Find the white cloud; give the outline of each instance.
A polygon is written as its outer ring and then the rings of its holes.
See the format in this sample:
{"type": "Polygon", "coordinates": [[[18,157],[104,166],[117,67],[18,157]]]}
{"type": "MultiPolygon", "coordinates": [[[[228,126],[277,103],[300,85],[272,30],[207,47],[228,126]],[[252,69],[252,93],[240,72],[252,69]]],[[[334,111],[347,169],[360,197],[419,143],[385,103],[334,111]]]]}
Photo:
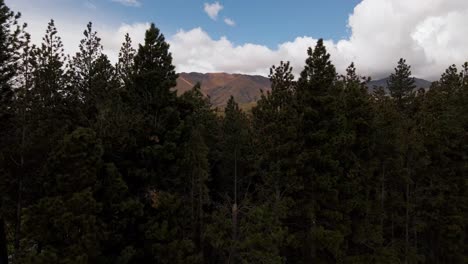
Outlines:
{"type": "MultiPolygon", "coordinates": [[[[133,45],[136,49],[138,47],[138,43],[143,43],[145,31],[149,28],[150,24],[146,22],[140,23],[126,24],[124,23],[118,26],[111,26],[103,23],[95,22],[93,25],[93,30],[98,32],[98,36],[101,38],[101,43],[103,46],[103,51],[113,63],[117,61],[119,51],[125,35],[127,32],[132,39],[133,45]]],[[[65,51],[68,54],[72,55],[79,51],[78,46],[81,39],[85,37],[82,34],[86,27],[88,19],[75,17],[74,19],[57,17],[55,20],[55,24],[58,30],[58,36],[60,36],[63,42],[65,51]]],[[[32,41],[35,44],[40,44],[50,18],[39,16],[26,16],[30,19],[26,21],[34,21],[34,23],[29,23],[28,26],[27,31],[31,33],[32,41]]]]}
{"type": "Polygon", "coordinates": [[[98,34],[102,40],[102,44],[104,48],[104,52],[109,58],[112,62],[116,62],[118,58],[118,54],[122,43],[124,39],[125,34],[128,33],[132,40],[133,47],[137,48],[139,43],[143,43],[146,30],[150,27],[150,23],[145,22],[143,23],[125,24],[121,24],[117,29],[109,27],[103,27],[97,28],[98,34]]]}
{"type": "MultiPolygon", "coordinates": [[[[423,3],[415,0],[363,0],[349,16],[350,37],[336,41],[326,40],[325,44],[338,71],[343,73],[347,66],[354,60],[359,73],[377,78],[384,77],[392,71],[400,57],[406,58],[412,69],[414,75],[422,78],[435,79],[451,64],[459,65],[468,60],[468,28],[466,24],[468,13],[468,0],[427,0],[423,3]]],[[[171,45],[171,51],[178,71],[217,72],[232,72],[268,75],[270,65],[277,64],[282,60],[290,60],[296,74],[300,72],[304,66],[307,48],[315,46],[318,36],[300,36],[290,41],[278,44],[274,49],[264,45],[251,43],[236,44],[226,37],[215,39],[201,28],[197,27],[189,30],[181,30],[173,36],[166,36],[171,45]]],[[[147,22],[142,23],[109,25],[95,20],[87,13],[80,14],[52,15],[45,9],[40,12],[33,8],[28,8],[29,0],[14,0],[13,4],[17,4],[17,10],[22,10],[25,20],[31,22],[29,30],[35,43],[40,42],[50,16],[55,18],[59,34],[63,39],[67,53],[75,53],[88,20],[96,21],[94,25],[111,60],[115,62],[125,33],[129,32],[135,44],[144,40],[144,32],[149,26],[147,22]]]]}
{"type": "Polygon", "coordinates": [[[235,21],[229,18],[225,18],[224,21],[227,25],[231,26],[235,26],[236,25],[235,21]]]}
{"type": "Polygon", "coordinates": [[[355,61],[363,73],[379,77],[389,74],[399,57],[404,57],[412,66],[414,75],[431,79],[437,78],[443,70],[453,63],[460,64],[468,59],[468,29],[465,25],[468,17],[468,0],[431,0],[419,1],[397,0],[364,0],[354,8],[354,12],[350,15],[348,23],[352,33],[350,38],[338,41],[331,49],[334,60],[351,60],[355,61]]]}
{"type": "MultiPolygon", "coordinates": [[[[364,0],[355,7],[353,12],[349,17],[348,26],[351,33],[351,37],[335,41],[324,41],[339,72],[343,72],[351,62],[355,62],[359,72],[377,78],[384,77],[392,71],[400,57],[406,58],[412,69],[414,75],[422,78],[435,79],[451,64],[459,65],[468,60],[468,28],[466,24],[468,13],[468,0],[428,0],[422,1],[394,0],[364,0]]],[[[215,40],[200,28],[187,31],[180,31],[171,39],[172,49],[178,70],[183,71],[219,71],[267,74],[270,66],[282,60],[290,60],[297,74],[303,67],[307,48],[315,45],[318,36],[310,37],[306,36],[298,37],[292,41],[280,44],[274,50],[262,45],[250,44],[235,45],[225,37],[215,40]]]]}
{"type": "Polygon", "coordinates": [[[120,3],[121,4],[128,6],[138,7],[142,5],[141,4],[138,0],[111,0],[111,1],[120,3]]]}
{"type": "Polygon", "coordinates": [[[211,4],[207,3],[204,4],[204,10],[211,19],[216,20],[218,16],[218,14],[223,8],[223,7],[219,2],[215,2],[211,4]]]}
{"type": "Polygon", "coordinates": [[[193,71],[208,72],[223,71],[228,72],[261,73],[265,73],[265,68],[272,64],[275,59],[274,52],[262,45],[248,44],[237,46],[233,45],[225,36],[218,40],[214,40],[204,31],[200,27],[189,31],[180,31],[169,40],[176,67],[178,71],[193,71]]]}

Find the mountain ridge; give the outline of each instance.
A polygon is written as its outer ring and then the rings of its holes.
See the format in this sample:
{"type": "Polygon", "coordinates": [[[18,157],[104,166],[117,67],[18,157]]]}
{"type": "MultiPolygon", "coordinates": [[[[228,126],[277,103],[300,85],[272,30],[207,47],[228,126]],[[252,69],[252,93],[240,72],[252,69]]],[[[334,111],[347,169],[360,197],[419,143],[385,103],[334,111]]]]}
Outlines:
{"type": "MultiPolygon", "coordinates": [[[[223,72],[208,73],[188,72],[180,72],[175,89],[179,95],[193,88],[197,83],[201,83],[201,91],[204,95],[209,97],[213,106],[223,108],[232,95],[241,107],[245,105],[248,109],[260,99],[262,92],[266,92],[271,90],[271,84],[269,78],[259,75],[240,74],[236,73],[232,74],[223,72]]],[[[387,82],[390,77],[370,81],[367,85],[370,93],[376,88],[379,87],[387,88],[387,82]]],[[[419,78],[415,78],[415,83],[418,88],[430,89],[432,82],[419,78]]]]}
{"type": "Polygon", "coordinates": [[[259,100],[261,96],[261,91],[271,91],[271,86],[269,78],[258,75],[236,74],[232,74],[221,72],[215,73],[181,72],[177,81],[177,85],[175,89],[179,95],[193,88],[196,83],[200,83],[201,87],[201,91],[204,95],[209,96],[212,104],[216,107],[224,107],[231,96],[241,105],[247,105],[259,100]]]}

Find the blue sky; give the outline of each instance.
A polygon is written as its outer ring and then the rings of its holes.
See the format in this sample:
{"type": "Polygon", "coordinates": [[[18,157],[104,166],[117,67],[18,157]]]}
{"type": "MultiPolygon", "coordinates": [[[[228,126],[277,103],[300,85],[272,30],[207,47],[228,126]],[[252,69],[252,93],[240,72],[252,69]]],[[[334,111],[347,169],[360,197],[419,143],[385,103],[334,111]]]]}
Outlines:
{"type": "Polygon", "coordinates": [[[282,60],[290,60],[297,74],[303,66],[307,48],[315,45],[318,38],[323,38],[337,68],[341,72],[353,61],[361,74],[377,78],[384,77],[390,73],[400,57],[404,57],[412,65],[414,76],[435,80],[447,66],[454,63],[459,65],[468,59],[468,28],[465,21],[468,16],[468,0],[291,0],[287,1],[261,0],[220,0],[216,1],[182,0],[165,1],[161,0],[6,0],[7,5],[17,11],[21,11],[35,42],[39,43],[49,19],[54,18],[68,53],[75,52],[83,30],[88,21],[93,21],[96,29],[103,40],[104,50],[114,62],[125,33],[129,33],[136,43],[142,42],[145,29],[152,21],[161,29],[170,44],[177,70],[182,71],[216,72],[220,71],[267,75],[270,66],[282,60]]]}
{"type": "Polygon", "coordinates": [[[219,2],[224,8],[219,12],[217,21],[210,18],[204,11],[204,3],[212,4],[217,1],[181,0],[164,1],[160,0],[124,0],[120,1],[104,0],[6,0],[7,4],[13,5],[17,2],[30,2],[26,5],[18,5],[20,9],[35,10],[42,12],[49,10],[51,16],[64,13],[80,15],[91,20],[110,24],[133,23],[145,21],[155,22],[158,27],[167,35],[175,34],[179,29],[189,29],[196,26],[201,27],[215,39],[225,35],[235,43],[261,43],[270,47],[274,47],[278,44],[292,39],[298,36],[314,36],[337,40],[349,36],[350,32],[347,26],[348,15],[352,13],[353,9],[360,0],[324,0],[320,1],[302,0],[277,1],[267,0],[227,0],[219,2]],[[235,21],[236,25],[231,27],[223,22],[226,17],[235,21]],[[126,2],[130,4],[121,4],[126,2]]]}
{"type": "MultiPolygon", "coordinates": [[[[168,34],[173,34],[180,29],[189,29],[195,26],[200,26],[214,38],[226,36],[236,43],[261,43],[271,47],[299,36],[312,35],[337,40],[350,34],[346,26],[348,17],[359,0],[333,0],[323,1],[295,0],[283,1],[261,0],[252,1],[244,0],[232,0],[219,2],[223,7],[215,22],[203,11],[206,1],[187,0],[155,1],[141,0],[141,8],[135,8],[131,10],[122,6],[113,5],[109,12],[113,18],[117,20],[121,17],[126,17],[127,22],[146,21],[154,21],[168,34]],[[223,23],[224,18],[229,18],[235,21],[236,25],[232,27],[223,23]]],[[[108,5],[108,0],[96,1],[96,5],[103,6],[108,5]]]]}

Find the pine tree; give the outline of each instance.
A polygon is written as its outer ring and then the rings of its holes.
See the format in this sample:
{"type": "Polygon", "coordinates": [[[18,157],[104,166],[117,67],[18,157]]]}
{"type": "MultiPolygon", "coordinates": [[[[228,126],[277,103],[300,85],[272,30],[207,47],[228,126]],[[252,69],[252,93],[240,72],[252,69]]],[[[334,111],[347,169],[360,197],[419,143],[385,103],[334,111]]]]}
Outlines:
{"type": "Polygon", "coordinates": [[[280,201],[282,197],[291,195],[295,190],[297,182],[294,165],[296,158],[297,142],[297,115],[294,99],[296,89],[296,85],[289,62],[285,63],[282,62],[278,67],[272,67],[270,71],[270,78],[272,85],[272,90],[260,99],[257,106],[252,110],[253,118],[253,124],[256,135],[256,149],[258,149],[258,172],[261,173],[264,195],[268,199],[273,198],[280,201]]]}
{"type": "Polygon", "coordinates": [[[175,169],[175,154],[178,137],[180,121],[180,114],[177,108],[177,98],[175,92],[171,90],[175,85],[177,76],[174,71],[175,67],[172,64],[172,57],[168,50],[169,46],[165,41],[164,36],[160,33],[153,23],[146,33],[145,44],[140,46],[136,56],[129,94],[130,100],[128,103],[134,109],[136,113],[142,115],[142,121],[138,126],[138,130],[135,134],[138,146],[144,153],[144,167],[148,170],[152,171],[153,175],[150,179],[151,184],[157,184],[164,189],[170,186],[176,186],[180,187],[181,183],[179,177],[162,177],[169,170],[175,169]]]}
{"type": "Polygon", "coordinates": [[[117,74],[122,87],[129,87],[132,74],[133,74],[134,60],[136,52],[132,45],[132,41],[128,33],[125,36],[125,40],[122,44],[119,54],[119,58],[116,67],[117,74]]]}
{"type": "Polygon", "coordinates": [[[11,111],[9,107],[13,98],[12,84],[12,80],[15,74],[15,68],[18,57],[17,52],[21,45],[18,38],[22,34],[23,30],[18,24],[18,20],[22,14],[11,11],[5,4],[4,0],[0,0],[0,121],[3,121],[11,115],[11,111]]]}
{"type": "Polygon", "coordinates": [[[343,88],[340,103],[342,113],[345,117],[345,131],[342,148],[339,152],[340,163],[343,170],[343,178],[339,185],[341,209],[346,225],[346,256],[343,260],[347,263],[370,263],[375,262],[384,263],[392,261],[380,256],[384,254],[383,245],[383,236],[381,231],[380,202],[380,192],[376,192],[380,187],[380,179],[376,173],[377,161],[374,156],[375,144],[373,140],[375,136],[374,129],[374,111],[370,95],[367,92],[366,84],[370,79],[361,77],[356,73],[356,69],[353,63],[346,70],[347,74],[343,76],[341,81],[343,88]]]}
{"type": "Polygon", "coordinates": [[[110,62],[107,56],[102,54],[93,64],[92,69],[90,73],[91,81],[93,86],[92,90],[89,95],[94,103],[95,119],[99,121],[106,119],[107,115],[109,115],[111,110],[112,98],[118,98],[119,94],[118,87],[118,81],[116,78],[115,69],[110,62]]]}
{"type": "MultiPolygon", "coordinates": [[[[264,94],[258,102],[257,106],[252,110],[253,118],[252,124],[255,132],[256,166],[256,172],[261,180],[256,187],[259,197],[259,203],[267,210],[271,210],[271,217],[279,231],[289,227],[293,230],[294,226],[288,226],[291,215],[288,207],[294,204],[293,197],[300,188],[300,182],[296,169],[296,162],[298,155],[298,116],[295,101],[296,84],[289,62],[281,62],[279,66],[273,66],[270,70],[271,92],[264,94]]],[[[283,253],[288,246],[284,241],[277,241],[278,244],[271,248],[281,259],[290,259],[290,256],[283,253]]],[[[286,237],[281,235],[282,239],[286,237]]]]}
{"type": "Polygon", "coordinates": [[[422,125],[424,129],[423,137],[425,150],[428,156],[428,163],[421,175],[421,185],[418,189],[417,212],[420,219],[418,246],[425,254],[426,260],[435,263],[449,262],[456,263],[463,263],[467,256],[462,253],[466,248],[466,224],[463,219],[466,219],[467,203],[466,173],[467,169],[466,164],[466,136],[467,122],[466,113],[462,107],[467,105],[466,88],[463,84],[466,76],[459,73],[455,66],[450,66],[427,94],[421,113],[422,125]]]}
{"type": "Polygon", "coordinates": [[[132,94],[140,107],[152,120],[148,120],[153,127],[158,127],[158,130],[163,129],[161,126],[164,112],[175,100],[175,92],[171,90],[176,84],[177,75],[175,72],[175,68],[172,64],[172,56],[169,52],[169,46],[164,37],[155,26],[153,23],[146,32],[144,45],[140,45],[137,53],[135,57],[132,94]]]}
{"type": "MultiPolygon", "coordinates": [[[[66,61],[63,48],[63,44],[59,36],[53,20],[51,20],[47,27],[46,33],[40,46],[34,50],[35,59],[32,71],[34,88],[31,91],[31,105],[33,118],[32,123],[32,130],[36,132],[31,136],[35,146],[34,151],[38,153],[43,153],[42,158],[36,163],[45,163],[49,152],[53,149],[62,138],[66,134],[73,129],[74,118],[73,113],[70,112],[65,89],[67,81],[64,70],[66,61]]],[[[42,180],[38,179],[34,185],[42,180]]]]}
{"type": "Polygon", "coordinates": [[[406,103],[405,99],[413,95],[414,90],[416,87],[414,78],[411,77],[411,73],[410,66],[406,64],[406,59],[405,61],[402,57],[399,61],[394,73],[391,74],[387,82],[387,85],[391,96],[396,100],[398,107],[402,108],[406,103]]]}
{"type": "Polygon", "coordinates": [[[302,228],[296,232],[302,248],[303,263],[307,263],[320,260],[327,261],[340,261],[343,256],[344,235],[345,227],[341,221],[343,216],[339,210],[338,184],[341,179],[341,170],[337,152],[341,147],[344,130],[344,118],[339,110],[339,89],[337,85],[337,74],[324,45],[323,40],[319,40],[314,50],[309,48],[305,67],[298,82],[297,95],[299,113],[300,117],[299,126],[300,136],[303,140],[298,161],[298,168],[301,179],[302,190],[297,193],[298,209],[297,224],[302,228]]]}
{"type": "Polygon", "coordinates": [[[63,45],[61,39],[57,34],[57,29],[55,26],[54,20],[51,20],[48,25],[45,36],[43,38],[43,42],[37,52],[37,65],[35,71],[35,80],[36,84],[35,93],[42,108],[54,108],[59,105],[64,92],[63,87],[65,86],[64,73],[64,69],[65,59],[63,45]]]}
{"type": "Polygon", "coordinates": [[[76,109],[74,110],[80,114],[80,123],[87,126],[91,125],[97,114],[97,107],[96,94],[100,93],[95,86],[93,75],[94,68],[98,59],[101,58],[103,48],[101,44],[101,39],[97,36],[97,32],[93,31],[92,23],[89,22],[86,29],[83,33],[84,37],[80,42],[79,46],[79,50],[71,60],[69,67],[70,83],[69,92],[73,99],[76,109]]]}
{"type": "Polygon", "coordinates": [[[19,39],[19,53],[18,62],[16,66],[16,75],[14,86],[16,88],[14,106],[13,110],[15,114],[13,124],[13,136],[8,155],[14,159],[10,165],[12,170],[13,182],[15,186],[15,202],[16,212],[14,238],[14,260],[18,259],[21,253],[21,245],[22,223],[21,221],[23,208],[25,205],[25,191],[26,183],[32,181],[35,167],[33,163],[35,159],[29,158],[34,151],[34,142],[32,138],[34,131],[33,120],[34,120],[32,108],[34,100],[32,96],[32,92],[34,85],[33,71],[35,62],[35,56],[34,54],[35,46],[31,44],[31,39],[29,34],[23,31],[21,39],[19,39]]]}
{"type": "MultiPolygon", "coordinates": [[[[177,76],[172,65],[172,57],[168,50],[169,46],[153,23],[146,33],[145,43],[139,46],[133,66],[128,94],[128,98],[124,98],[125,104],[136,113],[136,117],[141,117],[132,129],[130,136],[134,144],[125,153],[123,176],[132,195],[138,198],[144,206],[144,216],[138,226],[134,261],[139,262],[157,261],[163,263],[195,263],[200,261],[200,254],[197,250],[197,246],[193,241],[190,208],[186,203],[184,190],[186,177],[181,172],[181,161],[184,157],[183,146],[189,139],[184,132],[184,124],[181,120],[178,97],[171,89],[175,86],[177,76]]],[[[201,192],[199,197],[204,196],[201,192]]]]}
{"type": "Polygon", "coordinates": [[[200,84],[196,84],[193,89],[181,95],[179,102],[181,115],[184,121],[183,137],[185,137],[183,146],[184,152],[180,167],[181,169],[179,173],[185,177],[186,186],[184,193],[186,193],[186,200],[190,201],[192,224],[191,223],[192,235],[192,239],[197,247],[197,251],[202,253],[202,260],[206,261],[204,254],[206,246],[204,233],[206,228],[205,224],[207,217],[207,210],[210,204],[209,189],[208,189],[210,178],[210,159],[209,161],[210,150],[206,142],[212,138],[216,126],[217,126],[215,113],[211,106],[208,99],[202,94],[200,84]]]}
{"type": "Polygon", "coordinates": [[[13,28],[17,25],[17,21],[20,17],[20,14],[16,14],[5,5],[4,0],[0,0],[0,132],[2,135],[0,142],[0,172],[3,176],[0,185],[2,188],[0,190],[4,195],[0,198],[0,264],[8,264],[8,258],[6,221],[8,217],[5,202],[7,190],[3,187],[10,185],[5,181],[8,177],[5,164],[6,158],[5,154],[11,134],[11,125],[13,114],[13,100],[14,94],[11,86],[15,71],[15,63],[17,58],[14,53],[17,49],[16,37],[19,33],[19,27],[13,28]],[[14,34],[10,33],[15,30],[14,34]]]}

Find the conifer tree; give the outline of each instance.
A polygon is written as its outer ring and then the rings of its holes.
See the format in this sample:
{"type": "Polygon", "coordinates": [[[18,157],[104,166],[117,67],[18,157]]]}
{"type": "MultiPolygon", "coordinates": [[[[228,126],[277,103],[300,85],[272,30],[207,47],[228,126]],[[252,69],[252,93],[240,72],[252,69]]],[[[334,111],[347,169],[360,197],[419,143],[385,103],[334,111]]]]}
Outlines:
{"type": "Polygon", "coordinates": [[[91,21],[89,22],[84,32],[83,31],[84,38],[80,41],[79,50],[71,60],[69,65],[70,83],[69,92],[77,108],[76,110],[80,115],[81,123],[87,126],[91,124],[97,114],[96,103],[96,94],[99,93],[93,81],[93,73],[96,62],[101,56],[103,48],[101,44],[101,40],[93,29],[91,21]]]}
{"type": "Polygon", "coordinates": [[[257,105],[252,111],[253,117],[253,124],[255,131],[257,137],[255,141],[258,154],[258,173],[260,173],[262,178],[262,191],[265,198],[269,199],[274,197],[278,202],[284,197],[291,195],[295,190],[297,182],[297,177],[294,167],[296,157],[297,143],[297,112],[295,108],[295,100],[296,84],[289,62],[283,62],[277,67],[273,66],[270,70],[270,76],[272,91],[262,96],[257,105]]]}
{"type": "Polygon", "coordinates": [[[18,62],[16,66],[16,76],[14,85],[16,89],[15,94],[14,108],[13,109],[15,116],[13,123],[13,137],[11,140],[10,157],[14,157],[10,169],[12,169],[13,182],[15,186],[15,197],[16,217],[14,223],[15,227],[14,236],[14,259],[17,260],[21,254],[21,250],[22,220],[21,222],[23,208],[25,205],[25,191],[26,183],[33,179],[35,166],[33,165],[34,159],[28,158],[34,151],[34,141],[32,140],[33,130],[33,120],[34,120],[32,108],[33,103],[32,90],[35,88],[34,83],[33,72],[35,61],[35,56],[34,54],[35,46],[31,44],[31,38],[29,34],[22,29],[21,37],[19,40],[19,51],[18,62]]]}
{"type": "Polygon", "coordinates": [[[45,36],[43,38],[43,42],[37,51],[36,59],[37,61],[37,65],[35,71],[35,80],[36,84],[35,93],[39,101],[43,108],[47,107],[52,108],[56,107],[59,105],[64,92],[63,88],[65,85],[63,66],[64,68],[65,60],[63,45],[61,39],[58,35],[54,20],[51,20],[48,25],[45,36]]]}
{"type": "MultiPolygon", "coordinates": [[[[160,32],[152,23],[150,27],[146,32],[144,45],[140,45],[135,58],[133,80],[133,95],[142,109],[152,120],[148,120],[153,128],[162,125],[163,113],[175,100],[175,92],[170,89],[176,86],[177,75],[175,72],[175,68],[172,64],[172,56],[169,51],[169,45],[165,40],[164,36],[160,32]]],[[[157,129],[163,129],[161,126],[157,129]]]]}
{"type": "Polygon", "coordinates": [[[337,186],[341,179],[340,174],[341,170],[337,152],[341,148],[344,119],[339,110],[339,89],[337,85],[337,74],[324,45],[323,40],[320,39],[314,49],[309,48],[305,67],[298,82],[297,96],[300,119],[299,124],[300,136],[303,140],[298,161],[298,168],[301,178],[302,190],[298,193],[298,224],[302,229],[296,233],[302,248],[303,264],[319,260],[340,261],[343,256],[344,226],[340,222],[343,216],[339,210],[339,200],[337,186]]]}
{"type": "Polygon", "coordinates": [[[172,57],[168,50],[169,46],[165,41],[164,37],[153,23],[146,32],[145,41],[144,45],[140,45],[135,60],[131,83],[132,83],[129,93],[130,99],[129,105],[134,108],[136,112],[142,116],[142,121],[138,126],[138,131],[136,131],[136,137],[137,143],[145,153],[144,156],[144,166],[154,174],[148,179],[151,183],[160,185],[159,187],[173,186],[178,185],[179,189],[182,183],[178,177],[162,177],[171,166],[175,171],[175,147],[178,140],[177,136],[180,123],[180,116],[177,106],[177,98],[175,92],[170,89],[175,86],[177,75],[174,70],[175,68],[172,64],[172,57]]]}
{"type": "Polygon", "coordinates": [[[375,142],[373,142],[374,135],[374,113],[370,95],[367,92],[366,84],[370,78],[360,77],[357,73],[353,62],[346,70],[346,74],[341,80],[343,87],[340,103],[342,113],[345,117],[345,133],[343,138],[344,142],[338,156],[343,170],[343,178],[339,185],[341,210],[346,222],[346,253],[345,262],[354,263],[369,263],[374,262],[385,263],[385,259],[380,257],[382,250],[382,235],[380,223],[379,197],[378,193],[380,179],[376,175],[376,161],[374,155],[375,142]]]}
{"type": "Polygon", "coordinates": [[[406,60],[402,58],[399,61],[394,73],[391,74],[387,82],[387,85],[391,96],[396,100],[398,107],[402,108],[406,102],[405,103],[405,99],[413,94],[414,90],[416,87],[414,78],[411,77],[411,73],[410,66],[406,64],[406,60]]]}
{"type": "MultiPolygon", "coordinates": [[[[300,188],[300,182],[296,169],[298,143],[298,117],[295,98],[296,84],[289,62],[281,62],[279,66],[273,66],[270,70],[271,92],[264,94],[258,102],[257,106],[252,110],[253,118],[252,124],[255,132],[256,166],[256,174],[259,174],[261,180],[257,183],[256,190],[259,194],[258,198],[259,208],[253,210],[267,210],[262,215],[269,218],[271,230],[271,237],[266,238],[261,242],[266,242],[271,240],[275,241],[270,247],[269,253],[264,252],[265,257],[272,257],[271,262],[295,259],[293,255],[285,254],[287,248],[295,246],[288,243],[288,235],[282,232],[288,228],[296,228],[288,225],[292,215],[290,210],[295,194],[300,188]]],[[[254,221],[263,221],[255,218],[249,218],[254,221]]],[[[256,232],[247,236],[255,236],[256,232]]],[[[247,225],[253,224],[248,221],[247,225]]]]}
{"type": "Polygon", "coordinates": [[[205,239],[205,224],[207,217],[207,210],[210,204],[209,190],[210,172],[209,148],[205,141],[212,139],[211,133],[216,132],[214,128],[217,126],[215,114],[208,99],[202,94],[200,84],[196,84],[193,88],[182,95],[179,100],[181,115],[184,121],[183,135],[183,150],[184,154],[180,165],[181,169],[179,173],[184,175],[186,184],[185,191],[187,200],[190,201],[192,238],[196,246],[198,251],[202,253],[202,258],[205,261],[204,251],[206,246],[205,239]]]}
{"type": "Polygon", "coordinates": [[[0,198],[0,264],[8,264],[8,257],[6,228],[7,210],[5,202],[7,190],[2,187],[10,185],[4,181],[8,178],[5,164],[6,158],[5,154],[11,134],[11,125],[13,114],[13,102],[14,94],[12,88],[12,79],[14,78],[16,57],[15,52],[17,49],[16,37],[19,33],[19,29],[17,26],[17,21],[21,15],[12,11],[5,5],[4,0],[0,0],[0,132],[3,136],[0,140],[0,168],[0,173],[4,175],[1,184],[2,188],[0,190],[4,195],[0,198]]]}
{"type": "Polygon", "coordinates": [[[427,260],[434,263],[443,262],[462,263],[467,258],[461,253],[466,247],[466,224],[461,220],[466,218],[466,201],[467,197],[466,178],[466,136],[467,122],[466,113],[461,105],[467,105],[466,86],[462,85],[466,77],[458,72],[457,68],[452,65],[442,75],[440,79],[431,89],[426,96],[421,114],[423,122],[424,132],[423,136],[424,146],[428,156],[428,163],[421,175],[421,185],[417,191],[417,210],[419,218],[419,230],[418,249],[424,253],[427,260]]]}
{"type": "Polygon", "coordinates": [[[133,70],[134,64],[134,60],[136,52],[132,45],[132,41],[128,33],[125,36],[125,40],[122,44],[119,54],[118,62],[116,68],[117,73],[120,83],[124,87],[128,87],[130,82],[133,70]]]}
{"type": "Polygon", "coordinates": [[[5,5],[4,0],[0,0],[0,5],[0,106],[0,120],[4,121],[8,116],[9,111],[8,106],[11,105],[11,101],[13,97],[13,92],[11,88],[11,82],[14,75],[15,67],[14,69],[16,59],[15,52],[17,47],[16,38],[15,38],[18,33],[19,28],[13,28],[17,25],[17,21],[20,17],[20,14],[15,13],[12,11],[5,5]],[[11,33],[15,30],[15,34],[11,33]]]}

